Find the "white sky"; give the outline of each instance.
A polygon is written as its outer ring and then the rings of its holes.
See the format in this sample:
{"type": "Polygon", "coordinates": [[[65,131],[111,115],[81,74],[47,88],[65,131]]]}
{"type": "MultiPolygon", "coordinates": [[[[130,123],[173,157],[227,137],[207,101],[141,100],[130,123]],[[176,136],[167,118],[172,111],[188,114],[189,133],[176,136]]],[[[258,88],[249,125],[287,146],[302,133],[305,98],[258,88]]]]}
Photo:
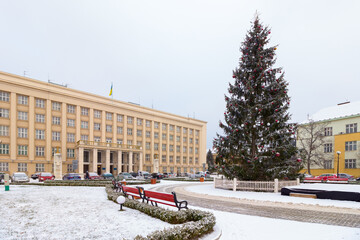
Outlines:
{"type": "Polygon", "coordinates": [[[276,1],[204,0],[139,0],[135,1],[107,0],[48,1],[44,0],[0,0],[0,71],[23,75],[26,70],[26,76],[47,82],[49,76],[51,81],[67,84],[71,88],[93,93],[103,96],[108,96],[111,82],[114,83],[114,99],[138,103],[144,106],[184,116],[194,117],[208,122],[207,146],[212,148],[212,140],[219,128],[218,121],[223,118],[225,107],[224,94],[227,90],[228,82],[232,80],[232,70],[237,67],[240,56],[239,47],[244,38],[256,10],[260,13],[261,21],[272,28],[271,40],[273,45],[278,44],[277,56],[278,60],[276,67],[284,67],[286,80],[290,83],[289,94],[292,98],[290,111],[293,116],[292,122],[300,122],[323,107],[335,105],[346,100],[359,101],[360,75],[358,70],[360,51],[359,45],[360,1],[331,1],[290,1],[280,0],[276,1]]]}

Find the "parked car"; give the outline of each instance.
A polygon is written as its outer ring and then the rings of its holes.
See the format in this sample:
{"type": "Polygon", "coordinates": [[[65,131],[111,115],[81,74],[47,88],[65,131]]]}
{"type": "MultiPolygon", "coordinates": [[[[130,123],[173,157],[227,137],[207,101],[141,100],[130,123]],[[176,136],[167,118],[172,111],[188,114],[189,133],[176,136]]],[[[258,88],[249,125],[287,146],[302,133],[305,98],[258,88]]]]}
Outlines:
{"type": "Polygon", "coordinates": [[[92,180],[97,180],[101,178],[97,173],[93,172],[89,172],[88,175],[89,173],[89,179],[92,180]]]}
{"type": "Polygon", "coordinates": [[[118,176],[119,179],[121,180],[125,179],[128,180],[135,179],[130,173],[124,172],[123,173],[119,173],[118,176]]]}
{"type": "Polygon", "coordinates": [[[56,177],[52,174],[48,172],[41,172],[39,175],[38,180],[39,178],[39,182],[47,180],[54,180],[55,178],[56,177]]]}
{"type": "Polygon", "coordinates": [[[140,179],[150,179],[151,177],[150,173],[145,171],[139,171],[139,175],[135,178],[140,179]]]}
{"type": "Polygon", "coordinates": [[[340,178],[347,178],[349,182],[350,181],[354,181],[355,180],[353,176],[345,173],[339,173],[338,176],[340,178]]]}
{"type": "Polygon", "coordinates": [[[112,173],[103,173],[101,176],[102,179],[113,179],[114,177],[112,173]]]}
{"type": "Polygon", "coordinates": [[[81,180],[81,178],[79,174],[75,173],[67,173],[69,174],[65,174],[63,177],[63,180],[81,180]]]}
{"type": "Polygon", "coordinates": [[[336,174],[332,174],[328,173],[327,174],[323,174],[319,176],[315,177],[316,178],[322,181],[326,181],[330,178],[335,178],[337,177],[336,174]]]}
{"type": "Polygon", "coordinates": [[[136,178],[139,174],[136,172],[132,172],[130,173],[132,177],[136,178]]]}
{"type": "Polygon", "coordinates": [[[153,173],[151,174],[152,178],[163,179],[164,175],[161,173],[153,173]]]}
{"type": "Polygon", "coordinates": [[[35,173],[31,175],[31,178],[34,180],[38,179],[38,178],[40,174],[40,172],[36,173],[35,173]]]}
{"type": "Polygon", "coordinates": [[[17,172],[13,173],[13,174],[11,178],[13,182],[28,182],[30,181],[27,175],[23,172],[17,172]]]}

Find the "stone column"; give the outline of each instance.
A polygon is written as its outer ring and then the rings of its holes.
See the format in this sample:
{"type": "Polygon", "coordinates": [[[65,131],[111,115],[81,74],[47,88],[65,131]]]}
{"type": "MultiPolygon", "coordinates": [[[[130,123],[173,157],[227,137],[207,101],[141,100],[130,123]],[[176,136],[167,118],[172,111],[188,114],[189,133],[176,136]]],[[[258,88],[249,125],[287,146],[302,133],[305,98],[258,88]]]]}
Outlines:
{"type": "Polygon", "coordinates": [[[143,152],[139,152],[139,171],[143,171],[143,152]]]}
{"type": "Polygon", "coordinates": [[[83,147],[79,147],[78,150],[79,151],[78,154],[78,172],[80,175],[82,179],[83,177],[83,171],[84,155],[84,149],[83,147]]]}
{"type": "Polygon", "coordinates": [[[110,172],[110,149],[107,149],[106,151],[106,155],[105,168],[105,172],[108,173],[110,172]]]}
{"type": "Polygon", "coordinates": [[[129,172],[132,172],[133,170],[133,152],[129,152],[129,172]]]}
{"type": "Polygon", "coordinates": [[[29,121],[28,135],[29,143],[28,154],[29,158],[28,158],[30,161],[35,160],[35,140],[34,142],[35,136],[35,127],[34,123],[35,119],[35,101],[33,96],[30,96],[29,99],[29,113],[28,117],[29,121]]]}
{"type": "Polygon", "coordinates": [[[93,150],[93,159],[92,157],[93,161],[93,165],[92,163],[93,168],[93,172],[97,172],[97,168],[98,156],[98,151],[95,147],[93,150]]]}
{"type": "Polygon", "coordinates": [[[122,172],[122,151],[118,151],[117,167],[118,171],[117,172],[118,174],[122,172]]]}

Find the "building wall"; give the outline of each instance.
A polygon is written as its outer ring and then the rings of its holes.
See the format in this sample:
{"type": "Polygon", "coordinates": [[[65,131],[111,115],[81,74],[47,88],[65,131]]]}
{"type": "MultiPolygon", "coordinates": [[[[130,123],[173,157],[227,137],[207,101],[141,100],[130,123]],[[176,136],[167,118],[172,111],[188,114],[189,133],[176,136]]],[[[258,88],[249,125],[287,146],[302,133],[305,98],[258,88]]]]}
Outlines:
{"type": "MultiPolygon", "coordinates": [[[[9,101],[0,101],[0,109],[6,109],[10,112],[8,117],[0,117],[0,126],[8,126],[8,135],[0,136],[1,144],[9,144],[9,153],[0,154],[0,172],[5,170],[11,174],[19,169],[19,163],[27,163],[27,175],[36,172],[36,164],[44,164],[44,171],[52,172],[53,154],[59,148],[63,161],[63,172],[67,172],[67,167],[85,151],[89,151],[91,160],[95,157],[93,149],[98,147],[93,143],[98,138],[101,143],[111,141],[113,145],[111,149],[115,157],[121,153],[121,160],[123,164],[128,163],[130,158],[129,149],[133,149],[137,146],[134,157],[136,165],[133,170],[149,170],[154,171],[154,159],[159,158],[159,171],[189,172],[191,169],[200,170],[206,161],[206,122],[176,115],[79,91],[7,73],[0,72],[0,93],[4,92],[9,95],[9,101]],[[37,130],[44,130],[44,139],[36,139],[37,130]],[[36,154],[36,147],[44,147],[43,157],[36,154]],[[27,146],[27,154],[19,154],[19,146],[27,146]],[[27,129],[27,137],[20,137],[19,129],[27,129]],[[25,96],[28,104],[19,104],[20,96],[25,96]],[[67,149],[74,149],[74,157],[67,157],[67,149]],[[45,122],[37,121],[36,114],[44,116],[45,122]],[[23,113],[27,113],[27,120],[22,120],[18,117],[23,113]],[[39,99],[43,100],[44,106],[35,106],[39,99]],[[69,134],[74,134],[74,140],[70,142],[67,139],[69,134]],[[83,146],[79,140],[85,140],[87,145],[83,146]],[[73,121],[74,126],[69,126],[68,120],[73,121]],[[94,124],[99,124],[100,130],[94,128],[94,124]],[[8,169],[4,169],[4,163],[8,163],[8,169]],[[122,128],[122,133],[117,131],[118,126],[122,128]],[[54,138],[53,134],[58,134],[59,139],[54,138]],[[70,105],[75,111],[68,111],[70,105]],[[95,116],[95,112],[100,112],[100,116],[95,116]],[[123,143],[115,146],[118,141],[123,143]],[[158,149],[153,149],[158,143],[158,149]],[[146,156],[150,154],[150,160],[146,156]],[[146,147],[149,142],[150,148],[146,147]],[[108,115],[112,115],[111,120],[108,115]],[[143,122],[138,124],[138,120],[143,122]],[[111,128],[111,132],[106,129],[111,128]]],[[[90,162],[89,169],[94,171],[94,166],[90,162]]],[[[98,149],[105,153],[107,149],[98,149]]]]}

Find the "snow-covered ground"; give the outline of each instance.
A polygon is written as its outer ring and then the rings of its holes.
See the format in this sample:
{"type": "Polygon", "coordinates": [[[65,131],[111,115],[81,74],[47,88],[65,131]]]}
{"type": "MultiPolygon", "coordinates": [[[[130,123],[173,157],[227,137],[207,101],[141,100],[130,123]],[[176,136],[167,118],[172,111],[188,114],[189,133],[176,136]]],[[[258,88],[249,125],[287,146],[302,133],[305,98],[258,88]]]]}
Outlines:
{"type": "MultiPolygon", "coordinates": [[[[140,234],[144,236],[152,231],[173,226],[156,219],[152,218],[137,211],[126,208],[126,211],[120,212],[118,205],[108,200],[104,188],[84,187],[57,187],[35,186],[11,186],[10,191],[6,192],[0,187],[0,239],[120,239],[124,238],[131,239],[140,234]]],[[[201,209],[213,212],[217,219],[214,236],[218,235],[221,231],[222,235],[221,239],[227,240],[238,239],[272,239],[285,240],[319,239],[336,240],[340,239],[349,240],[360,240],[360,229],[275,219],[243,215],[206,209],[201,209]]],[[[296,203],[300,198],[291,198],[272,193],[266,194],[261,193],[235,192],[239,194],[249,196],[259,200],[265,200],[281,198],[288,198],[296,203]]],[[[218,194],[218,189],[214,189],[212,184],[205,183],[197,186],[187,187],[188,190],[200,191],[212,195],[218,194]]],[[[184,184],[184,182],[176,182],[162,181],[161,185],[176,184],[184,184]]],[[[233,191],[219,190],[226,191],[226,196],[230,196],[233,191]]],[[[144,185],[145,188],[150,188],[155,185],[144,185]]],[[[208,240],[213,239],[210,237],[204,238],[208,240]]]]}
{"type": "MultiPolygon", "coordinates": [[[[238,191],[235,192],[230,190],[219,189],[215,189],[213,184],[205,183],[200,185],[186,187],[187,191],[210,195],[218,196],[222,196],[259,201],[283,202],[290,203],[307,204],[325,206],[329,206],[351,208],[355,208],[360,209],[360,203],[351,201],[344,201],[321,199],[316,199],[304,198],[296,197],[284,196],[279,193],[250,192],[238,191]]],[[[295,188],[322,189],[327,190],[343,191],[360,192],[360,185],[329,184],[302,184],[299,186],[292,186],[295,188]]]]}

